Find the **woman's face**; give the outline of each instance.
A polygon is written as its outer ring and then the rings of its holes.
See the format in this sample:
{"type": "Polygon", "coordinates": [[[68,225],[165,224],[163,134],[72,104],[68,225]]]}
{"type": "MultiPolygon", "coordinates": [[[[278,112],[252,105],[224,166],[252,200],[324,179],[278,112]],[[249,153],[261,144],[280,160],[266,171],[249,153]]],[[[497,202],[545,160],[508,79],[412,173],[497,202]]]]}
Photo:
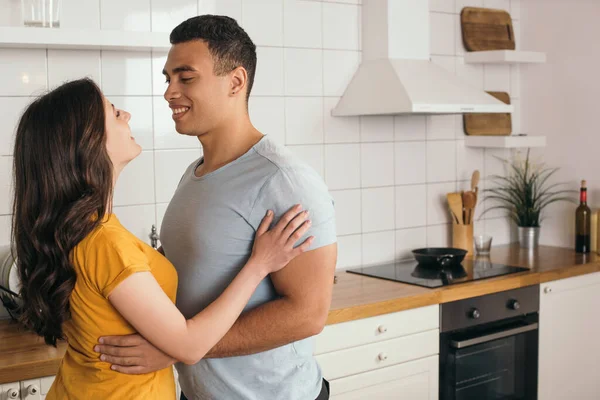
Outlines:
{"type": "Polygon", "coordinates": [[[111,102],[104,98],[105,110],[105,124],[107,139],[106,144],[108,153],[115,169],[120,172],[127,164],[141,153],[141,146],[135,142],[135,140],[131,135],[131,131],[128,122],[132,116],[127,112],[116,108],[111,102]]]}

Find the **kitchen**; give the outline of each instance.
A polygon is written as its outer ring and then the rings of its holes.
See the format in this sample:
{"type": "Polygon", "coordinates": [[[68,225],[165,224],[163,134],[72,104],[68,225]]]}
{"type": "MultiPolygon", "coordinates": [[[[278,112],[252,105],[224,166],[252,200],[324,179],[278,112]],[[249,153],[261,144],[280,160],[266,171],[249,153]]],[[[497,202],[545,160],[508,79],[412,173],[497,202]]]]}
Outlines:
{"type": "MultiPolygon", "coordinates": [[[[503,172],[498,157],[510,157],[514,150],[495,147],[469,147],[461,114],[340,117],[331,116],[362,58],[361,25],[362,6],[359,1],[247,0],[209,1],[130,1],[126,5],[111,0],[61,1],[60,29],[86,29],[92,42],[96,30],[133,31],[141,44],[147,37],[144,32],[167,32],[181,20],[198,13],[228,14],[238,20],[257,44],[259,65],[250,108],[251,119],[259,129],[286,146],[323,176],[336,202],[339,270],[412,258],[411,249],[452,245],[451,217],[446,201],[446,193],[469,189],[473,170],[481,171],[480,189],[485,190],[488,176],[503,172]]],[[[595,140],[584,116],[592,115],[594,49],[585,48],[575,35],[586,34],[599,10],[591,1],[578,1],[576,12],[560,1],[506,0],[486,1],[440,0],[429,2],[429,32],[403,37],[410,42],[428,42],[431,61],[482,91],[510,92],[513,132],[546,137],[546,147],[532,150],[551,166],[560,167],[557,179],[570,182],[575,190],[583,177],[589,181],[591,204],[595,204],[600,183],[589,173],[595,140]],[[467,6],[503,9],[511,14],[517,48],[547,53],[546,64],[467,63],[460,28],[460,11],[467,6]],[[570,13],[584,20],[563,29],[562,18],[570,13]],[[573,41],[556,40],[559,33],[573,41]]],[[[38,48],[23,43],[19,48],[0,47],[1,82],[0,97],[0,137],[1,185],[9,189],[13,131],[20,112],[32,96],[69,78],[92,76],[113,102],[133,113],[131,127],[145,151],[126,171],[116,190],[116,212],[127,228],[149,243],[152,224],[158,227],[182,171],[200,152],[196,141],[177,136],[161,94],[165,86],[160,71],[165,59],[165,47],[152,50],[150,37],[144,50],[127,50],[110,43],[106,49],[38,48]],[[134,118],[150,114],[153,118],[134,118]]],[[[474,231],[493,236],[492,260],[497,263],[531,265],[544,270],[549,263],[560,270],[552,274],[517,275],[478,283],[474,294],[452,294],[451,290],[433,290],[339,273],[329,322],[334,325],[359,318],[345,315],[364,300],[368,317],[412,309],[425,312],[421,328],[416,315],[398,314],[401,324],[428,331],[440,329],[436,310],[423,307],[568,277],[597,271],[595,255],[584,258],[542,246],[532,262],[499,247],[516,240],[516,230],[505,216],[493,211],[474,221],[474,231]]],[[[543,245],[573,248],[575,205],[562,203],[550,207],[539,239],[543,245]]],[[[9,243],[10,219],[9,190],[0,200],[0,245],[9,243]]],[[[0,26],[17,26],[20,0],[1,0],[2,9],[14,10],[0,15],[0,26]]],[[[593,354],[588,347],[596,329],[591,322],[586,335],[573,337],[580,355],[593,354]]],[[[0,42],[9,42],[17,31],[0,28],[0,42]]],[[[543,398],[561,398],[558,390],[567,388],[568,379],[543,398]]],[[[581,389],[596,382],[568,375],[581,389]]],[[[590,386],[584,394],[573,398],[594,398],[599,388],[590,386]]],[[[419,360],[439,357],[435,344],[432,352],[417,356],[419,360]]],[[[540,305],[540,342],[543,335],[543,300],[540,305]]],[[[543,347],[540,343],[540,371],[544,371],[543,347]]],[[[423,398],[438,398],[437,390],[433,389],[423,398]]],[[[590,299],[581,313],[593,310],[590,299]]],[[[589,275],[585,285],[593,285],[595,275],[589,275]]],[[[481,202],[476,209],[478,214],[487,206],[481,202]]],[[[358,339],[346,346],[368,343],[358,339]]],[[[20,31],[21,40],[26,43],[27,37],[20,31]]]]}

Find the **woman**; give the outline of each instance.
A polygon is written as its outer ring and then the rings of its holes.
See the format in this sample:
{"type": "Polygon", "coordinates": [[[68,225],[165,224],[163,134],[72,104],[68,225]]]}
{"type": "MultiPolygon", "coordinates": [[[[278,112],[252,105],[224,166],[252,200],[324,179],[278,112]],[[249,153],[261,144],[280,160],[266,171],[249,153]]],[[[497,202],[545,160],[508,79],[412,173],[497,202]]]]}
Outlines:
{"type": "Polygon", "coordinates": [[[173,399],[176,395],[171,367],[151,374],[131,376],[111,371],[109,364],[101,362],[93,349],[99,337],[107,334],[122,335],[138,332],[164,352],[186,364],[196,363],[221,339],[236,320],[259,283],[268,274],[283,268],[291,259],[308,249],[312,237],[294,249],[294,244],[308,229],[310,222],[298,206],[288,212],[272,230],[267,230],[273,218],[270,211],[257,231],[252,254],[247,263],[225,292],[207,308],[187,321],[174,305],[178,277],[172,265],[161,255],[126,230],[112,212],[112,194],[117,178],[125,166],[142,151],[130,134],[128,113],[114,108],[91,80],[84,79],[64,84],[33,102],[25,111],[18,125],[14,153],[15,187],[13,233],[23,302],[22,322],[54,346],[59,338],[67,338],[68,348],[47,399],[173,399]],[[142,299],[129,296],[130,291],[140,292],[140,286],[145,294],[142,299]]]}

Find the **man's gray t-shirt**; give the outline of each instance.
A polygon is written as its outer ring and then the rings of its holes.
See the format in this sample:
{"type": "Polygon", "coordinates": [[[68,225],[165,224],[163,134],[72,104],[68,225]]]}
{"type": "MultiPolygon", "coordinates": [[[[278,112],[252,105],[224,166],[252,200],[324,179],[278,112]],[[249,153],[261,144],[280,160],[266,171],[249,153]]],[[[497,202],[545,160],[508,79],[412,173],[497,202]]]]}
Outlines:
{"type": "MultiPolygon", "coordinates": [[[[188,167],[168,207],[163,220],[160,236],[166,257],[174,264],[179,276],[177,306],[186,318],[190,318],[202,310],[219,296],[242,268],[251,254],[255,233],[267,210],[275,211],[275,221],[296,203],[310,211],[312,226],[302,240],[311,235],[315,237],[311,250],[336,243],[335,220],[333,201],[322,179],[315,171],[298,160],[286,149],[264,137],[241,157],[217,170],[201,177],[195,177],[195,170],[202,158],[188,167]]],[[[202,360],[194,366],[177,365],[182,388],[188,399],[226,400],[314,400],[321,389],[322,374],[313,354],[313,339],[309,338],[264,352],[246,356],[202,360]]],[[[279,297],[269,277],[260,283],[245,309],[252,309],[279,297]]],[[[260,329],[266,331],[277,329],[277,321],[271,321],[260,329]]]]}

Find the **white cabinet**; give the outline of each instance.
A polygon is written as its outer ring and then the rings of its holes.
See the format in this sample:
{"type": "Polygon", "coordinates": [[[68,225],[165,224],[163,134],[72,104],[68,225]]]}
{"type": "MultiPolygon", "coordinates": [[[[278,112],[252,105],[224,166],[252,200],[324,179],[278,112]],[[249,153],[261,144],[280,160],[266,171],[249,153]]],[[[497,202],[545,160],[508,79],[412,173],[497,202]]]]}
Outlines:
{"type": "Polygon", "coordinates": [[[416,309],[327,326],[316,339],[315,355],[324,375],[331,383],[331,400],[375,399],[380,400],[434,400],[438,399],[439,327],[439,306],[435,305],[416,309]]]}
{"type": "Polygon", "coordinates": [[[539,361],[539,390],[538,399],[543,400],[559,400],[570,399],[585,400],[600,399],[600,381],[598,373],[598,359],[600,359],[600,320],[597,315],[600,304],[600,272],[546,283],[540,285],[539,361]]]}

